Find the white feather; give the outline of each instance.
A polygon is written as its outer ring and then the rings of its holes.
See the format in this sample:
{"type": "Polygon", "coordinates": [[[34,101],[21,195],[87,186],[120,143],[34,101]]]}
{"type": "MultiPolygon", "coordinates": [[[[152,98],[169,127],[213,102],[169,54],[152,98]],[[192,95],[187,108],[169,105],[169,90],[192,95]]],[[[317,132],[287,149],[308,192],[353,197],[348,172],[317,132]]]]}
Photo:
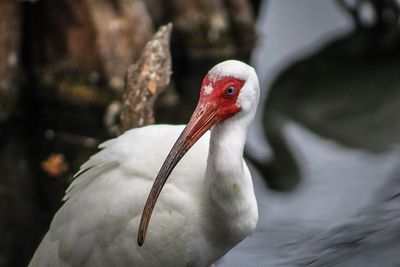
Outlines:
{"type": "Polygon", "coordinates": [[[213,68],[209,74],[214,77],[229,75],[246,80],[238,98],[239,104],[246,105],[241,112],[215,126],[212,130],[211,141],[209,131],[192,147],[173,170],[162,191],[156,204],[147,234],[147,240],[141,248],[137,244],[137,231],[140,218],[148,193],[163,162],[174,143],[185,126],[154,125],[128,131],[119,137],[103,143],[100,151],[83,164],[67,191],[64,198],[65,202],[54,217],[49,230],[30,262],[30,267],[53,266],[178,266],[207,267],[254,230],[258,218],[257,207],[250,173],[242,157],[247,130],[254,116],[256,105],[247,105],[251,101],[258,101],[258,82],[254,69],[243,63],[236,61],[228,61],[213,68]]]}

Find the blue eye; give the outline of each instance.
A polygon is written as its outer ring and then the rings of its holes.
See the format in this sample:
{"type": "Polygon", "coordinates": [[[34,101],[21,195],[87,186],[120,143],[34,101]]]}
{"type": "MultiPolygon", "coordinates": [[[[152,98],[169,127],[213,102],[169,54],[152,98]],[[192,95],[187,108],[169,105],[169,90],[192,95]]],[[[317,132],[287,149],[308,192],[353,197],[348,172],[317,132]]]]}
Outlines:
{"type": "Polygon", "coordinates": [[[225,94],[229,96],[232,96],[235,92],[235,88],[231,86],[225,89],[225,94]]]}

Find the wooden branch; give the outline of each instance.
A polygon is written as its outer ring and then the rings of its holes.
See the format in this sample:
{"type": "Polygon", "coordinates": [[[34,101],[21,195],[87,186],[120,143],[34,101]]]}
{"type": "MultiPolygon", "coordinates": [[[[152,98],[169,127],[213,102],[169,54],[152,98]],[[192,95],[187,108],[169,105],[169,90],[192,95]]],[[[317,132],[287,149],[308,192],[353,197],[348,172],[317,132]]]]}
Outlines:
{"type": "Polygon", "coordinates": [[[120,133],[132,128],[138,127],[154,123],[154,113],[153,108],[155,100],[170,82],[171,68],[170,41],[172,27],[172,23],[161,27],[151,40],[147,43],[137,63],[128,67],[126,78],[124,91],[122,101],[122,109],[120,117],[120,133]]]}

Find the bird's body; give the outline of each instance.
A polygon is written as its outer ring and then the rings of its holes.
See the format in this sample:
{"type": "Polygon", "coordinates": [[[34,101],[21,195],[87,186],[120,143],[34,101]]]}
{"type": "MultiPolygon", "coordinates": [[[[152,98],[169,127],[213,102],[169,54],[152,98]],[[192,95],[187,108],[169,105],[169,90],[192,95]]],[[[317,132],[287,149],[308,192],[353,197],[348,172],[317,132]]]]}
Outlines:
{"type": "Polygon", "coordinates": [[[185,126],[154,125],[128,131],[122,135],[101,145],[102,150],[90,158],[81,168],[66,194],[65,202],[55,216],[48,232],[33,257],[30,266],[187,266],[209,266],[254,230],[258,219],[257,207],[250,173],[242,157],[247,130],[256,109],[251,107],[251,116],[237,116],[221,121],[215,125],[210,133],[204,134],[179,162],[160,195],[148,230],[146,242],[137,244],[138,228],[145,203],[161,165],[185,126]]]}

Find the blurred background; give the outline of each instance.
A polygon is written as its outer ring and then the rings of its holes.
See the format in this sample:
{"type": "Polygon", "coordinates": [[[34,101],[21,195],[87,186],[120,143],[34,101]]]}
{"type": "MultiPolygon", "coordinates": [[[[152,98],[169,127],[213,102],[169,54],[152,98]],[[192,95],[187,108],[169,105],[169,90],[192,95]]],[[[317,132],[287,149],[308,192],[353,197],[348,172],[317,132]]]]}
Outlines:
{"type": "Polygon", "coordinates": [[[237,246],[218,262],[218,266],[400,266],[400,60],[400,2],[396,0],[217,0],[57,0],[18,1],[0,0],[0,266],[26,266],[60,204],[63,193],[81,164],[96,151],[99,143],[116,135],[115,126],[118,122],[114,107],[121,99],[127,67],[138,59],[145,44],[160,26],[169,22],[173,23],[171,46],[173,69],[170,85],[157,101],[155,109],[157,123],[185,123],[196,103],[201,80],[210,67],[224,59],[235,58],[248,62],[256,68],[260,81],[262,96],[256,120],[250,132],[245,154],[252,171],[259,208],[260,219],[256,232],[237,246]]]}

